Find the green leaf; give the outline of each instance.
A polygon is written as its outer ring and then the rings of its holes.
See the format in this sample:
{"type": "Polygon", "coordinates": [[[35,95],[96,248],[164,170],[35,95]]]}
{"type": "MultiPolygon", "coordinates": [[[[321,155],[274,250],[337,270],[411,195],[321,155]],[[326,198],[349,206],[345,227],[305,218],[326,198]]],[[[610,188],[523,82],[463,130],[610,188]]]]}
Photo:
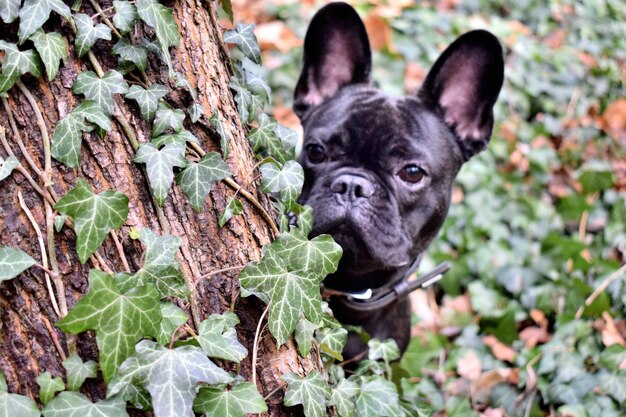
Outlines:
{"type": "Polygon", "coordinates": [[[224,161],[228,158],[229,150],[229,143],[230,139],[221,118],[219,111],[215,110],[211,116],[209,120],[210,122],[215,128],[220,137],[220,145],[222,152],[224,161]]]}
{"type": "Polygon", "coordinates": [[[190,121],[191,119],[192,123],[196,123],[205,112],[205,109],[202,105],[198,103],[194,103],[188,107],[188,112],[190,116],[190,121]]]}
{"type": "Polygon", "coordinates": [[[94,23],[91,17],[85,14],[80,13],[74,15],[74,21],[76,25],[77,31],[75,42],[76,47],[76,51],[79,57],[81,57],[86,54],[99,39],[111,40],[111,29],[105,25],[101,23],[94,26],[94,23]]]}
{"type": "Polygon", "coordinates": [[[219,3],[222,8],[229,18],[232,24],[234,18],[233,16],[233,12],[231,0],[219,0],[219,3]]]}
{"type": "Polygon", "coordinates": [[[65,390],[65,385],[62,379],[59,377],[52,378],[50,372],[45,372],[37,376],[36,381],[40,388],[39,395],[40,400],[43,405],[47,404],[55,395],[57,392],[65,390]]]}
{"type": "Polygon", "coordinates": [[[249,382],[244,382],[233,387],[229,390],[209,387],[201,387],[194,403],[194,410],[198,413],[206,414],[207,417],[243,417],[249,414],[255,414],[267,412],[267,405],[257,390],[256,386],[249,382]]]}
{"type": "Polygon", "coordinates": [[[165,7],[155,0],[136,0],[136,6],[138,14],[145,23],[154,28],[157,38],[166,53],[169,46],[178,46],[180,41],[180,37],[177,24],[174,18],[172,9],[165,7]]]}
{"type": "Polygon", "coordinates": [[[84,362],[77,354],[72,354],[63,361],[63,367],[65,368],[67,376],[67,381],[68,389],[72,391],[78,391],[87,378],[97,378],[97,363],[91,360],[84,362]]]}
{"type": "MultiPolygon", "coordinates": [[[[148,51],[144,46],[131,44],[126,38],[122,38],[113,46],[112,51],[119,56],[119,61],[131,63],[141,70],[145,70],[148,63],[148,51]]],[[[158,84],[154,84],[148,88],[149,90],[156,86],[157,88],[162,86],[158,84]]],[[[137,87],[142,90],[144,89],[138,86],[132,86],[137,87]]],[[[148,120],[144,115],[145,120],[148,120]]],[[[165,93],[167,95],[167,89],[165,93]]]]}
{"type": "Polygon", "coordinates": [[[316,338],[318,341],[321,350],[336,360],[341,361],[343,360],[342,351],[347,341],[348,333],[347,329],[341,328],[331,329],[327,328],[323,328],[316,331],[316,338]]]}
{"type": "Polygon", "coordinates": [[[247,349],[238,341],[236,331],[234,326],[240,322],[238,318],[233,312],[226,312],[221,315],[214,314],[210,315],[208,319],[203,321],[199,327],[199,335],[195,337],[203,350],[209,357],[222,359],[238,363],[247,356],[247,349]]]}
{"type": "Polygon", "coordinates": [[[173,167],[184,167],[186,163],[185,156],[185,144],[175,143],[166,145],[160,150],[151,143],[141,143],[133,160],[135,162],[145,163],[149,182],[153,194],[159,206],[162,206],[173,181],[174,177],[173,167]]]}
{"type": "Polygon", "coordinates": [[[67,45],[64,38],[59,33],[53,32],[47,34],[42,30],[37,30],[30,38],[33,42],[35,47],[41,58],[46,69],[47,76],[49,80],[53,80],[56,76],[61,61],[65,61],[68,55],[67,45]]]}
{"type": "Polygon", "coordinates": [[[6,246],[0,245],[0,282],[14,278],[21,273],[35,264],[36,262],[32,257],[20,250],[14,249],[6,246]]]}
{"type": "Polygon", "coordinates": [[[115,14],[113,17],[113,23],[116,28],[123,34],[128,32],[133,29],[135,25],[135,21],[139,18],[135,5],[128,1],[122,0],[113,0],[113,6],[115,10],[115,14]]]}
{"type": "Polygon", "coordinates": [[[265,151],[270,156],[274,157],[278,161],[283,164],[287,162],[290,158],[283,145],[280,139],[276,134],[276,130],[278,127],[276,121],[265,114],[261,114],[258,118],[259,122],[259,127],[250,131],[248,138],[252,142],[254,152],[265,151]]]}
{"type": "Polygon", "coordinates": [[[154,285],[148,285],[133,289],[123,294],[117,289],[114,281],[109,275],[97,270],[91,270],[89,278],[89,292],[79,300],[66,317],[57,323],[57,327],[68,333],[77,334],[87,330],[95,330],[97,343],[100,353],[100,364],[105,382],[110,381],[113,375],[122,362],[132,354],[136,342],[142,338],[156,336],[158,327],[161,320],[160,314],[159,295],[154,285]]]}
{"type": "Polygon", "coordinates": [[[235,198],[230,198],[224,210],[219,218],[219,226],[222,227],[235,215],[240,215],[243,211],[243,204],[239,200],[235,198]]]}
{"type": "Polygon", "coordinates": [[[623,346],[617,343],[614,343],[607,348],[601,351],[600,356],[600,364],[604,366],[611,371],[617,371],[622,363],[626,363],[626,347],[623,346]]]}
{"type": "Polygon", "coordinates": [[[334,241],[330,235],[320,235],[310,240],[299,228],[292,228],[289,233],[282,233],[271,246],[271,250],[278,257],[282,259],[290,270],[300,270],[309,272],[313,272],[323,279],[329,274],[335,272],[342,255],[342,248],[334,241]]]}
{"type": "Polygon", "coordinates": [[[361,385],[361,389],[356,399],[356,410],[359,417],[404,417],[404,414],[399,405],[399,399],[396,387],[393,383],[379,376],[375,376],[365,380],[361,385]]]}
{"type": "Polygon", "coordinates": [[[599,377],[600,383],[600,388],[613,398],[620,404],[626,403],[626,375],[621,374],[617,373],[603,375],[599,377]]]}
{"type": "Polygon", "coordinates": [[[0,157],[0,182],[6,178],[11,174],[14,169],[20,165],[19,160],[15,156],[11,155],[5,160],[0,157]]]}
{"type": "Polygon", "coordinates": [[[328,405],[335,405],[338,413],[340,417],[355,417],[355,398],[358,393],[359,389],[357,384],[351,381],[344,379],[342,379],[332,391],[331,399],[328,405]]]}
{"type": "Polygon", "coordinates": [[[288,384],[288,388],[285,393],[284,401],[284,405],[288,407],[294,406],[298,404],[302,404],[304,409],[304,415],[307,417],[319,417],[326,416],[326,399],[331,396],[331,391],[321,373],[317,370],[313,370],[304,378],[294,373],[286,373],[281,378],[288,384]]]}
{"type": "Polygon", "coordinates": [[[5,51],[4,61],[2,67],[2,73],[0,76],[0,93],[8,91],[19,78],[21,76],[29,72],[36,77],[41,77],[43,70],[43,65],[38,53],[33,49],[22,51],[18,49],[17,45],[0,40],[0,49],[5,51]]]}
{"type": "Polygon", "coordinates": [[[148,89],[135,85],[131,86],[125,96],[128,99],[136,100],[143,118],[147,121],[152,121],[158,108],[159,100],[168,94],[168,90],[165,86],[158,84],[152,84],[148,89]]]}
{"type": "Polygon", "coordinates": [[[256,113],[257,108],[254,103],[253,98],[253,94],[234,76],[229,83],[229,87],[235,91],[235,100],[237,104],[238,111],[243,122],[246,123],[252,119],[256,113]]]}
{"type": "Polygon", "coordinates": [[[298,162],[290,160],[283,165],[282,169],[272,162],[261,165],[260,170],[263,176],[261,185],[262,191],[266,192],[279,193],[281,199],[285,204],[289,208],[296,203],[301,192],[304,180],[304,171],[298,162]]]}
{"type": "Polygon", "coordinates": [[[156,114],[156,118],[153,125],[152,132],[152,137],[158,136],[169,128],[172,128],[176,132],[182,131],[185,115],[181,109],[173,109],[160,104],[159,109],[156,114]]]}
{"type": "Polygon", "coordinates": [[[161,309],[162,320],[160,324],[157,340],[162,346],[168,346],[171,341],[173,333],[182,325],[188,321],[188,316],[184,311],[172,303],[161,301],[160,307],[161,309]]]}
{"type": "Polygon", "coordinates": [[[193,346],[183,346],[171,350],[163,347],[156,343],[148,340],[143,340],[137,344],[136,349],[137,353],[122,364],[114,380],[109,383],[107,397],[120,393],[125,399],[129,388],[136,386],[144,387],[151,395],[153,408],[156,416],[161,417],[194,417],[192,407],[198,383],[216,384],[232,382],[232,378],[223,370],[219,368],[209,360],[201,349],[193,346]]]}
{"type": "Polygon", "coordinates": [[[398,347],[394,339],[386,339],[385,341],[381,341],[375,338],[373,338],[368,341],[368,359],[373,360],[377,360],[381,359],[387,364],[394,360],[399,359],[401,355],[398,347]]]}
{"type": "Polygon", "coordinates": [[[8,393],[6,381],[2,371],[0,371],[0,417],[39,417],[40,413],[36,403],[31,399],[21,395],[8,393]]]}
{"type": "Polygon", "coordinates": [[[126,410],[126,403],[120,398],[111,398],[100,401],[94,404],[85,396],[76,392],[63,392],[47,404],[42,411],[44,417],[128,417],[126,410]]]}
{"type": "Polygon", "coordinates": [[[309,321],[304,318],[301,318],[296,326],[295,331],[295,339],[298,347],[298,351],[300,355],[304,358],[308,356],[312,347],[312,343],[314,338],[314,331],[321,325],[313,323],[309,321]]]}
{"type": "Polygon", "coordinates": [[[128,213],[128,197],[122,193],[112,190],[106,191],[99,194],[94,194],[88,183],[84,180],[79,178],[74,189],[70,190],[65,196],[58,201],[54,208],[61,213],[70,216],[74,221],[77,238],[76,247],[80,261],[84,264],[87,260],[99,247],[110,230],[119,228],[125,223],[128,213]]]}
{"type": "Polygon", "coordinates": [[[61,0],[25,0],[25,1],[19,13],[20,20],[18,36],[21,44],[36,31],[42,27],[49,18],[51,11],[54,11],[67,19],[71,19],[71,9],[61,0]]]}
{"type": "Polygon", "coordinates": [[[56,215],[54,219],[54,227],[57,233],[61,231],[64,225],[67,218],[67,216],[65,215],[56,215]]]}
{"type": "Polygon", "coordinates": [[[164,134],[152,139],[151,142],[154,146],[159,147],[169,144],[178,143],[182,144],[191,143],[200,144],[199,139],[189,131],[184,129],[179,132],[170,134],[164,134]]]}
{"type": "Polygon", "coordinates": [[[109,70],[101,80],[93,71],[80,72],[72,88],[73,93],[84,94],[86,99],[93,100],[100,105],[105,114],[110,115],[114,112],[115,103],[113,95],[126,93],[128,86],[122,75],[118,72],[114,70],[109,70]]]}
{"type": "Polygon", "coordinates": [[[217,153],[213,152],[209,152],[197,163],[191,162],[177,177],[177,182],[181,187],[189,199],[193,207],[199,212],[214,182],[224,179],[231,175],[229,168],[217,153]]]}
{"type": "Polygon", "coordinates": [[[254,33],[255,24],[251,24],[237,23],[235,30],[230,30],[224,33],[224,42],[229,43],[236,44],[245,56],[254,62],[258,64],[260,63],[260,49],[254,33]]]}
{"type": "Polygon", "coordinates": [[[0,18],[7,24],[12,22],[18,17],[21,3],[21,0],[0,0],[0,18]]]}
{"type": "Polygon", "coordinates": [[[241,60],[241,67],[244,72],[245,82],[250,89],[258,95],[262,95],[266,98],[268,103],[271,103],[271,89],[265,80],[262,66],[255,63],[246,57],[241,60]]]}

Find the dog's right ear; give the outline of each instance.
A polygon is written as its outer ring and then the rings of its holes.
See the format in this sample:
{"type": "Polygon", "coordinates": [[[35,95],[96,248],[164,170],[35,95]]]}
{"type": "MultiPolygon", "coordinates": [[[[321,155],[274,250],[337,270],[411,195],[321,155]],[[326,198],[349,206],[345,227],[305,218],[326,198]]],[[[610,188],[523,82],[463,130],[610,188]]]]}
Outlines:
{"type": "Polygon", "coordinates": [[[349,84],[362,83],[369,83],[369,79],[371,67],[371,51],[365,27],[357,13],[350,5],[340,2],[328,4],[318,11],[311,21],[305,38],[304,47],[303,69],[296,87],[294,98],[294,110],[301,119],[307,110],[320,104],[333,95],[342,87],[349,84]]]}

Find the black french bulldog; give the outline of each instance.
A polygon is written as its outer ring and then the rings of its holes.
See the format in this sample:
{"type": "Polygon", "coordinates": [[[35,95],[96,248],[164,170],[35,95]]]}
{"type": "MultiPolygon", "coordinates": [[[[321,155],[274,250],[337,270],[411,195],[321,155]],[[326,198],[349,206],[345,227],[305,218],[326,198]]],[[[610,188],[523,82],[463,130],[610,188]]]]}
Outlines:
{"type": "MultiPolygon", "coordinates": [[[[433,66],[418,93],[414,96],[398,97],[391,96],[370,85],[371,53],[366,30],[356,11],[347,4],[339,2],[326,5],[312,19],[305,39],[303,68],[295,91],[294,108],[304,127],[303,151],[299,159],[306,175],[300,203],[312,206],[314,214],[313,236],[328,232],[342,246],[344,254],[337,271],[324,280],[325,287],[349,294],[388,286],[405,273],[436,236],[447,214],[454,179],[463,163],[486,147],[492,133],[494,104],[501,88],[504,74],[503,51],[497,38],[487,31],[477,30],[464,34],[447,48],[433,66]]],[[[395,339],[401,349],[405,350],[410,338],[410,302],[405,296],[386,307],[369,311],[353,308],[348,296],[332,296],[329,303],[337,319],[344,324],[359,325],[373,337],[395,339]]],[[[356,334],[350,334],[344,357],[352,358],[367,348],[356,334]]]]}

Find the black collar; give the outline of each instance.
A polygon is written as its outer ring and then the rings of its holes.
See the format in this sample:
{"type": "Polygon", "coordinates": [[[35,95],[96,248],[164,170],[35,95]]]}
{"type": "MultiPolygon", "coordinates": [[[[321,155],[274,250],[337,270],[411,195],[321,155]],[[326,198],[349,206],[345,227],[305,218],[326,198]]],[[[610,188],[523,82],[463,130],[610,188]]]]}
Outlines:
{"type": "Polygon", "coordinates": [[[325,296],[329,296],[338,297],[345,306],[351,309],[362,312],[372,312],[383,308],[408,295],[419,288],[423,288],[427,287],[441,279],[446,272],[450,269],[450,265],[446,261],[440,264],[430,271],[422,275],[411,281],[408,280],[418,267],[422,256],[418,256],[413,262],[408,269],[401,274],[398,279],[394,279],[384,286],[373,289],[368,288],[360,292],[348,292],[336,290],[327,287],[322,284],[322,291],[325,296]]]}

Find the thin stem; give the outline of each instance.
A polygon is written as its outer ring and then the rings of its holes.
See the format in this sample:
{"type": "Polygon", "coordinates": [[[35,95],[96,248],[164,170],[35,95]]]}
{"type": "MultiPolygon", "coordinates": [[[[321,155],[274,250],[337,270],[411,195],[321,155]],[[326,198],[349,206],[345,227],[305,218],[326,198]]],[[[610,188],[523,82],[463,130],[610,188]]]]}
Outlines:
{"type": "Polygon", "coordinates": [[[58,277],[58,276],[55,272],[41,264],[37,263],[36,262],[33,266],[43,271],[47,274],[54,278],[58,277]]]}
{"type": "Polygon", "coordinates": [[[119,255],[122,263],[126,272],[130,273],[131,272],[125,253],[122,245],[119,239],[115,230],[111,230],[110,233],[112,237],[119,255]]]}
{"type": "Polygon", "coordinates": [[[266,401],[270,398],[277,392],[282,389],[288,384],[285,383],[281,383],[274,389],[267,394],[264,398],[265,402],[266,401]]]}
{"type": "MultiPolygon", "coordinates": [[[[93,6],[96,11],[96,15],[92,16],[92,19],[99,15],[102,15],[102,20],[112,31],[119,39],[123,36],[117,31],[117,29],[112,23],[109,19],[108,17],[103,14],[106,10],[103,10],[98,3],[94,0],[90,0],[91,5],[93,6]]],[[[108,9],[112,9],[114,8],[110,8],[108,9]]]]}
{"type": "Polygon", "coordinates": [[[252,364],[252,381],[256,386],[256,367],[258,351],[258,346],[261,330],[261,325],[265,317],[269,310],[269,303],[268,303],[258,322],[255,334],[253,349],[252,364]]]}
{"type": "Polygon", "coordinates": [[[32,169],[44,182],[45,180],[44,173],[34,160],[31,155],[27,150],[22,140],[18,129],[11,109],[6,98],[2,97],[1,99],[9,120],[9,123],[15,140],[18,144],[24,158],[25,158],[32,169]]]}
{"type": "Polygon", "coordinates": [[[221,273],[239,269],[243,269],[246,265],[236,265],[238,266],[229,267],[210,272],[200,277],[195,283],[197,287],[198,283],[205,279],[207,279],[213,276],[221,273]]]}
{"type": "Polygon", "coordinates": [[[591,305],[601,293],[605,291],[612,283],[623,276],[626,272],[626,263],[617,270],[605,279],[593,292],[585,301],[585,306],[581,306],[576,313],[575,318],[580,319],[584,311],[585,307],[591,305]]]}
{"type": "Polygon", "coordinates": [[[274,236],[278,236],[280,232],[274,220],[255,197],[236,182],[232,178],[227,178],[223,181],[236,190],[250,202],[261,214],[264,219],[272,230],[274,236]]]}
{"type": "MultiPolygon", "coordinates": [[[[54,233],[54,214],[51,206],[46,200],[45,204],[46,214],[46,228],[48,251],[50,263],[52,270],[56,276],[53,276],[53,280],[56,288],[57,297],[59,305],[59,309],[62,317],[66,316],[68,311],[67,308],[67,302],[65,294],[65,289],[63,281],[59,271],[55,248],[54,233]]],[[[68,340],[68,345],[70,344],[68,340]]]]}

